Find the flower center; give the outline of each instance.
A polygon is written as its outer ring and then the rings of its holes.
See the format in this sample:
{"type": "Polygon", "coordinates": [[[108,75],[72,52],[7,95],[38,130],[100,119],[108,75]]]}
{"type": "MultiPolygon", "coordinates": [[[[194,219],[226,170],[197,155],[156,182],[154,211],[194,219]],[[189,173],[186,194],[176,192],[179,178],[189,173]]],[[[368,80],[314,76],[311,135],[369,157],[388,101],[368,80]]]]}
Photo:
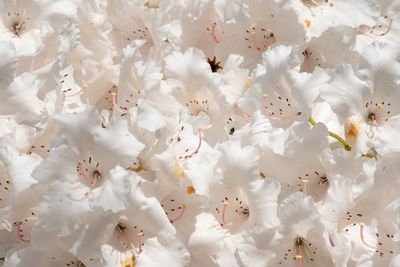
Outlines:
{"type": "Polygon", "coordinates": [[[27,16],[27,14],[29,9],[27,8],[23,8],[23,13],[21,14],[18,12],[8,12],[8,22],[10,29],[10,30],[15,36],[19,37],[26,29],[27,22],[31,19],[27,16]]]}
{"type": "Polygon", "coordinates": [[[297,186],[299,191],[304,193],[306,196],[310,195],[314,198],[318,198],[319,197],[325,193],[329,185],[329,181],[327,177],[320,171],[315,170],[313,171],[305,173],[303,176],[298,176],[297,182],[297,186]]]}
{"type": "Polygon", "coordinates": [[[100,180],[101,176],[102,176],[100,167],[100,163],[95,161],[90,155],[86,160],[86,158],[81,161],[80,160],[77,164],[77,171],[79,175],[83,177],[88,184],[94,185],[100,180]]]}
{"type": "Polygon", "coordinates": [[[128,228],[128,227],[125,223],[121,222],[119,222],[116,227],[117,235],[118,240],[121,242],[121,245],[128,249],[131,248],[136,254],[140,254],[142,251],[142,247],[144,244],[142,243],[142,239],[144,235],[143,229],[136,233],[138,240],[138,248],[135,246],[130,237],[130,235],[129,231],[133,231],[137,229],[137,226],[134,226],[133,229],[128,228]],[[122,240],[121,235],[123,235],[125,241],[122,240]]]}
{"type": "Polygon", "coordinates": [[[221,217],[222,221],[221,226],[229,227],[239,222],[239,221],[243,221],[242,217],[247,217],[251,214],[250,213],[248,206],[237,196],[231,199],[233,199],[230,203],[229,201],[229,197],[227,196],[226,195],[222,201],[223,206],[222,211],[222,213],[218,207],[216,209],[217,215],[218,213],[221,217]]]}
{"type": "Polygon", "coordinates": [[[366,120],[368,124],[372,125],[377,126],[381,125],[383,121],[388,121],[389,118],[391,113],[391,103],[385,103],[384,101],[378,102],[377,102],[370,101],[365,103],[365,107],[368,115],[367,116],[366,120]]]}
{"type": "Polygon", "coordinates": [[[266,94],[263,95],[264,101],[263,100],[264,106],[264,110],[268,118],[272,119],[273,120],[282,120],[293,119],[301,115],[301,111],[297,108],[297,102],[293,102],[289,97],[283,97],[279,95],[276,95],[276,96],[272,98],[270,97],[266,94]]]}
{"type": "Polygon", "coordinates": [[[304,238],[300,236],[296,236],[293,243],[293,248],[288,249],[284,254],[282,258],[278,263],[278,264],[282,264],[289,259],[293,259],[293,261],[297,262],[297,267],[301,267],[304,262],[306,261],[313,262],[315,256],[317,252],[317,248],[313,246],[311,242],[308,241],[304,238]]]}
{"type": "Polygon", "coordinates": [[[174,198],[170,196],[165,198],[161,201],[161,205],[167,215],[170,222],[173,223],[181,219],[184,215],[184,213],[186,209],[186,204],[178,201],[174,198]]]}
{"type": "Polygon", "coordinates": [[[202,111],[208,114],[210,108],[208,99],[205,97],[198,97],[200,98],[196,98],[189,100],[186,104],[186,106],[188,110],[188,113],[193,116],[196,116],[202,111]]]}
{"type": "Polygon", "coordinates": [[[245,40],[247,43],[248,41],[248,48],[257,50],[258,52],[262,52],[265,50],[272,44],[276,41],[273,33],[265,27],[261,26],[253,25],[250,29],[246,30],[247,37],[246,35],[245,40]]]}

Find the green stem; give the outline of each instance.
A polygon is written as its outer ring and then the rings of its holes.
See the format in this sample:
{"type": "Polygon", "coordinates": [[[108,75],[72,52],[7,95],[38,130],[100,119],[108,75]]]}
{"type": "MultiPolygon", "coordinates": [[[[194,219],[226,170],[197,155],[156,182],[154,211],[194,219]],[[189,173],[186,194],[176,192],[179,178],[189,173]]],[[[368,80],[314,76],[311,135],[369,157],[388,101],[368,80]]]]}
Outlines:
{"type": "MultiPolygon", "coordinates": [[[[339,141],[339,142],[343,144],[345,150],[347,151],[351,151],[351,147],[346,143],[346,141],[336,134],[332,132],[328,131],[329,135],[330,136],[334,138],[339,141]]],[[[310,116],[309,121],[314,127],[316,124],[315,120],[311,117],[310,116]]]]}
{"type": "Polygon", "coordinates": [[[126,170],[130,170],[135,172],[139,172],[145,169],[143,167],[141,164],[138,168],[134,168],[130,167],[126,168],[126,170]]]}

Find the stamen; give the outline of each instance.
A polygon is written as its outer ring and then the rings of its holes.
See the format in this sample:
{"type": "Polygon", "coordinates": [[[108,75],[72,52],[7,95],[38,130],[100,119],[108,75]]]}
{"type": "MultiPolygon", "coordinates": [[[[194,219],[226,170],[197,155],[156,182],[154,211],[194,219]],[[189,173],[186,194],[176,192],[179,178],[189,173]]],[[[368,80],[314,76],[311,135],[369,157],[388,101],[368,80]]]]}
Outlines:
{"type": "Polygon", "coordinates": [[[387,28],[386,32],[378,34],[378,33],[373,32],[373,34],[380,37],[386,35],[390,30],[392,25],[393,19],[393,17],[389,18],[390,22],[389,23],[388,30],[387,28]]]}
{"type": "Polygon", "coordinates": [[[268,96],[267,94],[263,94],[264,102],[264,110],[268,118],[272,119],[273,120],[282,120],[294,118],[298,117],[301,113],[302,112],[299,112],[295,114],[287,116],[277,117],[270,113],[269,112],[267,108],[267,100],[268,96]]]}
{"type": "Polygon", "coordinates": [[[229,202],[225,201],[223,203],[224,207],[222,213],[222,220],[223,226],[231,226],[236,223],[239,219],[247,215],[245,214],[247,213],[243,212],[235,218],[232,222],[228,223],[226,222],[225,217],[226,209],[229,204],[229,202]]]}
{"type": "Polygon", "coordinates": [[[117,105],[116,102],[116,93],[114,92],[110,93],[112,94],[112,101],[113,109],[114,107],[116,111],[123,115],[129,114],[129,112],[121,110],[117,105]]]}
{"type": "MultiPolygon", "coordinates": [[[[131,248],[138,254],[140,254],[141,251],[138,251],[137,249],[132,242],[129,237],[129,236],[125,230],[126,226],[125,228],[120,227],[117,229],[122,232],[131,248]]],[[[141,245],[141,242],[140,243],[141,245]]]]}
{"type": "Polygon", "coordinates": [[[22,230],[20,228],[22,224],[22,222],[20,221],[16,222],[15,224],[17,227],[17,234],[19,239],[23,242],[29,243],[32,240],[28,240],[24,239],[22,235],[21,234],[22,230]]]}
{"type": "Polygon", "coordinates": [[[170,222],[172,223],[177,221],[182,218],[186,208],[186,205],[184,204],[182,204],[182,210],[180,215],[174,219],[171,219],[170,222]]]}
{"type": "MultiPolygon", "coordinates": [[[[256,34],[257,33],[253,31],[251,34],[252,34],[253,42],[254,46],[257,51],[262,52],[262,49],[261,48],[257,46],[256,34]]],[[[268,38],[266,41],[266,46],[268,46],[268,38]]]]}
{"type": "Polygon", "coordinates": [[[377,104],[377,109],[378,107],[377,114],[377,125],[380,125],[381,116],[381,112],[382,106],[381,104],[377,104]]]}
{"type": "Polygon", "coordinates": [[[125,40],[126,36],[125,37],[125,32],[121,32],[120,35],[121,33],[121,41],[123,48],[126,48],[126,44],[125,40]]]}
{"type": "Polygon", "coordinates": [[[185,159],[190,158],[198,153],[199,150],[201,146],[202,142],[201,132],[201,128],[198,128],[199,140],[198,147],[193,152],[188,155],[187,155],[184,157],[185,159]]]}
{"type": "Polygon", "coordinates": [[[16,26],[15,24],[15,30],[18,36],[19,31],[20,31],[22,26],[23,26],[24,23],[25,25],[25,20],[27,12],[30,9],[28,8],[23,8],[23,14],[20,21],[16,26]]]}
{"type": "Polygon", "coordinates": [[[140,232],[136,235],[138,236],[139,248],[138,254],[140,254],[142,251],[142,238],[144,234],[142,233],[144,232],[140,232]]]}
{"type": "Polygon", "coordinates": [[[307,50],[305,51],[303,52],[305,53],[303,53],[305,57],[305,62],[309,73],[312,73],[311,67],[308,54],[307,50]]]}
{"type": "Polygon", "coordinates": [[[316,1],[312,0],[310,0],[313,5],[318,6],[322,4],[323,0],[319,0],[321,1],[318,3],[316,1]]]}
{"type": "Polygon", "coordinates": [[[264,110],[267,116],[272,119],[275,120],[279,120],[279,118],[274,117],[272,114],[271,115],[267,109],[267,100],[268,96],[267,94],[263,94],[264,102],[263,101],[264,105],[264,110]]]}
{"type": "Polygon", "coordinates": [[[252,116],[251,116],[247,114],[239,107],[238,103],[236,103],[236,107],[238,110],[241,116],[242,116],[247,119],[252,119],[252,116]]]}
{"type": "Polygon", "coordinates": [[[67,97],[71,97],[81,94],[87,87],[88,89],[88,85],[87,84],[83,84],[82,89],[75,93],[70,95],[64,95],[67,97]]]}
{"type": "Polygon", "coordinates": [[[388,251],[389,253],[393,254],[393,250],[388,249],[384,248],[377,247],[369,244],[365,241],[363,233],[363,228],[364,230],[365,223],[360,222],[359,224],[360,226],[360,237],[363,244],[368,247],[374,249],[378,251],[380,250],[384,251],[388,251]]]}
{"type": "Polygon", "coordinates": [[[78,162],[78,166],[80,174],[81,174],[86,181],[90,184],[95,185],[97,181],[97,179],[99,176],[99,172],[97,171],[94,172],[94,177],[93,181],[90,180],[83,169],[82,164],[81,162],[78,162]]]}
{"type": "MultiPolygon", "coordinates": [[[[190,112],[190,115],[198,115],[199,112],[196,112],[197,108],[196,110],[196,106],[200,103],[199,102],[197,98],[192,99],[194,100],[189,101],[189,103],[194,103],[192,112],[190,112]]],[[[190,110],[188,107],[189,111],[190,111],[190,110]]]]}
{"type": "Polygon", "coordinates": [[[215,34],[216,23],[214,22],[212,26],[212,30],[211,34],[213,38],[214,41],[218,44],[219,44],[219,40],[217,38],[215,34]]]}
{"type": "Polygon", "coordinates": [[[304,179],[302,180],[303,186],[303,191],[305,195],[306,197],[307,195],[307,187],[306,186],[309,181],[310,180],[304,179]]]}
{"type": "Polygon", "coordinates": [[[111,16],[113,10],[112,9],[112,1],[109,1],[109,11],[107,15],[108,17],[111,16]]]}
{"type": "MultiPolygon", "coordinates": [[[[296,257],[298,265],[298,267],[302,267],[302,255],[298,255],[294,256],[296,257]]],[[[299,246],[300,248],[300,245],[299,246]]]]}

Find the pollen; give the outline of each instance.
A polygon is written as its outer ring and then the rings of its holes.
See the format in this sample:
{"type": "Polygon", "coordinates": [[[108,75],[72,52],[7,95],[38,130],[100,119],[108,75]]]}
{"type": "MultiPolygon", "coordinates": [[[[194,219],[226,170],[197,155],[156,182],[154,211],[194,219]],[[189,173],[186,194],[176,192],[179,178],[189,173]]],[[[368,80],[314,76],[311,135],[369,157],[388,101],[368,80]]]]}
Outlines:
{"type": "Polygon", "coordinates": [[[304,21],[307,28],[310,28],[311,24],[311,21],[307,19],[305,20],[304,21]]]}
{"type": "Polygon", "coordinates": [[[184,170],[179,164],[177,160],[178,159],[175,159],[173,167],[173,169],[175,176],[179,178],[180,179],[182,179],[184,176],[184,170]]]}
{"type": "Polygon", "coordinates": [[[133,256],[123,261],[121,261],[121,267],[135,267],[136,265],[136,258],[133,256]]]}
{"type": "Polygon", "coordinates": [[[188,186],[187,189],[187,193],[190,194],[194,194],[195,192],[195,188],[192,186],[188,186]]]}
{"type": "Polygon", "coordinates": [[[250,87],[252,82],[250,77],[247,77],[246,83],[247,87],[250,87]]]}

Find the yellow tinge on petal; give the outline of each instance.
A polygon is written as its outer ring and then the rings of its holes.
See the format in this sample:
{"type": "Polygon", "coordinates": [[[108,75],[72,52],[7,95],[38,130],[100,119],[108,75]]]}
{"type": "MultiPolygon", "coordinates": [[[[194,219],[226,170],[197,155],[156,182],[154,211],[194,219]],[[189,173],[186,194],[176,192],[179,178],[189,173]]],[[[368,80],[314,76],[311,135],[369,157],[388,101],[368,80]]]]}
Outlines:
{"type": "Polygon", "coordinates": [[[135,267],[136,265],[136,258],[133,256],[123,261],[121,261],[121,267],[135,267]]]}
{"type": "Polygon", "coordinates": [[[359,136],[362,131],[362,129],[358,122],[353,119],[349,118],[351,119],[347,119],[345,123],[345,137],[346,141],[350,146],[354,146],[356,144],[358,136],[359,136]]]}
{"type": "Polygon", "coordinates": [[[173,168],[175,176],[181,179],[181,177],[182,179],[184,175],[184,171],[183,168],[181,168],[176,158],[175,157],[174,164],[173,168]]]}
{"type": "Polygon", "coordinates": [[[159,4],[158,1],[147,1],[145,4],[146,7],[151,8],[159,8],[159,4]]]}

